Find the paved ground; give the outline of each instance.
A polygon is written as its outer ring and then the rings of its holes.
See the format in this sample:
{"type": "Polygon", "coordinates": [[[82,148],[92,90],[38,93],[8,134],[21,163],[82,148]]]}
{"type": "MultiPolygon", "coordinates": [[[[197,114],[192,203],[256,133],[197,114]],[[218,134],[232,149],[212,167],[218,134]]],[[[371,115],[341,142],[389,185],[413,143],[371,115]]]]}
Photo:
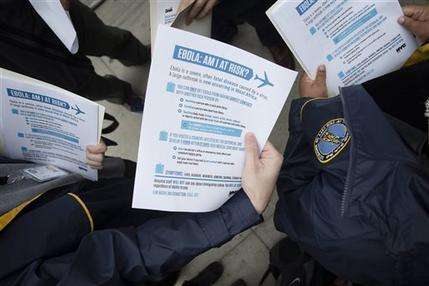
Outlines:
{"type": "MultiPolygon", "coordinates": [[[[216,285],[229,285],[238,278],[243,278],[250,285],[257,285],[268,265],[269,248],[283,236],[274,229],[272,218],[275,202],[275,197],[264,215],[265,219],[264,223],[236,237],[230,242],[219,249],[215,249],[204,254],[192,261],[183,271],[178,285],[188,278],[192,277],[212,261],[221,260],[226,269],[222,278],[216,285]]],[[[96,12],[106,23],[128,29],[134,33],[143,43],[149,43],[149,1],[145,0],[127,1],[120,1],[108,0],[97,8],[96,12]]],[[[139,135],[141,120],[141,114],[132,113],[122,106],[111,104],[102,100],[101,104],[106,106],[108,112],[117,117],[120,122],[120,128],[109,137],[118,142],[119,146],[110,149],[110,155],[136,160],[138,149],[139,135]]],[[[126,68],[116,61],[112,61],[106,58],[92,60],[99,74],[114,74],[132,82],[137,89],[144,94],[148,72],[148,67],[126,68]]],[[[235,41],[234,45],[271,60],[270,54],[260,43],[252,27],[243,24],[239,29],[239,33],[235,41]]],[[[271,142],[283,151],[287,136],[287,116],[286,112],[289,101],[281,115],[271,135],[271,142]]],[[[271,278],[263,285],[274,285],[273,279],[271,278]]],[[[87,3],[91,3],[95,0],[86,0],[87,3]]]]}

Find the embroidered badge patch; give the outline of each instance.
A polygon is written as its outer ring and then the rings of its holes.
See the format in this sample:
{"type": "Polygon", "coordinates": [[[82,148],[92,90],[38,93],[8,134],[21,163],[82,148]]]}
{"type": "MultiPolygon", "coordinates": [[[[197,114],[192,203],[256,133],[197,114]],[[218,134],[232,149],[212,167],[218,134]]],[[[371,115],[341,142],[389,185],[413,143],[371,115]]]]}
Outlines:
{"type": "Polygon", "coordinates": [[[346,147],[349,142],[351,138],[350,134],[343,118],[338,118],[330,121],[325,124],[318,133],[314,141],[314,148],[317,159],[322,163],[328,163],[338,155],[346,147]]]}

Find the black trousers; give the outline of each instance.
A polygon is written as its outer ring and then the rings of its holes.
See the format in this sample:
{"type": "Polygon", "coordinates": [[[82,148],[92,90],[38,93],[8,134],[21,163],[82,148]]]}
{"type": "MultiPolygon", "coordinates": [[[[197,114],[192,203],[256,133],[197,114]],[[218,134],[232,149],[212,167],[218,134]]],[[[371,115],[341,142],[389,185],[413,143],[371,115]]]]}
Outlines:
{"type": "Polygon", "coordinates": [[[149,49],[141,43],[132,33],[126,30],[111,26],[105,25],[92,9],[83,4],[78,0],[72,0],[70,7],[70,15],[79,39],[79,53],[88,56],[107,56],[120,61],[125,65],[137,65],[146,63],[150,57],[149,49]]]}
{"type": "MultiPolygon", "coordinates": [[[[83,56],[107,56],[113,59],[117,59],[126,66],[145,64],[150,58],[150,50],[145,46],[130,32],[126,30],[111,26],[105,25],[92,9],[83,4],[78,0],[72,0],[70,7],[70,16],[77,33],[79,41],[79,54],[83,56]]],[[[85,97],[93,99],[103,99],[106,95],[110,98],[117,98],[122,101],[128,96],[132,96],[132,89],[129,83],[112,76],[106,77],[99,76],[95,72],[91,74],[91,79],[81,93],[85,97]]]]}
{"type": "Polygon", "coordinates": [[[254,27],[262,44],[267,47],[279,46],[285,43],[265,13],[277,0],[236,0],[234,1],[223,1],[213,10],[213,25],[218,25],[229,21],[229,25],[236,23],[237,19],[241,19],[248,23],[254,27]]]}
{"type": "Polygon", "coordinates": [[[71,0],[70,15],[78,36],[80,48],[77,54],[73,55],[68,51],[30,4],[28,0],[1,0],[0,5],[0,66],[5,68],[55,85],[92,100],[115,98],[120,101],[133,94],[130,84],[115,77],[103,77],[98,75],[87,56],[106,56],[117,59],[127,65],[139,65],[149,60],[149,50],[128,31],[105,25],[91,9],[76,0],[71,0]]]}

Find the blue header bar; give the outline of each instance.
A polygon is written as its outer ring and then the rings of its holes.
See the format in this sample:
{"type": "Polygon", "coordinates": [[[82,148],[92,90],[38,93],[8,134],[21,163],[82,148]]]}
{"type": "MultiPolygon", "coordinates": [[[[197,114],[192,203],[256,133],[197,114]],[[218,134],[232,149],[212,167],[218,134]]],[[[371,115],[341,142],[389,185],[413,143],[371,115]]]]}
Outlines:
{"type": "Polygon", "coordinates": [[[248,80],[252,79],[254,74],[252,69],[243,65],[228,60],[224,58],[213,55],[200,51],[176,45],[174,51],[173,58],[179,60],[195,64],[217,70],[248,80]]]}
{"type": "Polygon", "coordinates": [[[312,7],[318,0],[305,0],[299,4],[296,8],[297,12],[300,14],[298,15],[302,15],[312,7]]]}
{"type": "Polygon", "coordinates": [[[30,92],[18,90],[7,88],[7,90],[8,96],[12,97],[25,99],[40,102],[69,110],[70,108],[69,104],[67,102],[54,98],[43,95],[37,94],[30,92]]]}
{"type": "Polygon", "coordinates": [[[215,125],[203,123],[188,121],[184,120],[181,124],[181,128],[185,130],[190,130],[208,133],[222,135],[236,137],[241,137],[242,131],[241,129],[234,128],[221,126],[219,125],[215,125]]]}
{"type": "Polygon", "coordinates": [[[351,34],[369,21],[377,15],[377,11],[375,7],[366,14],[359,19],[334,38],[333,37],[333,41],[336,45],[337,44],[343,40],[351,34]]]}

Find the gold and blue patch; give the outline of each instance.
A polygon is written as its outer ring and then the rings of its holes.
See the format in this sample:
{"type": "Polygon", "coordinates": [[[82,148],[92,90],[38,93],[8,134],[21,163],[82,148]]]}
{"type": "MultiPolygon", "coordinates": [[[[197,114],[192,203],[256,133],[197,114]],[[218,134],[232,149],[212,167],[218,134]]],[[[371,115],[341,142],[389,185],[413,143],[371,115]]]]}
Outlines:
{"type": "Polygon", "coordinates": [[[315,154],[319,162],[324,163],[328,163],[340,154],[348,144],[351,138],[350,133],[345,122],[344,118],[338,118],[329,121],[323,126],[317,134],[314,143],[314,148],[315,154]]]}

